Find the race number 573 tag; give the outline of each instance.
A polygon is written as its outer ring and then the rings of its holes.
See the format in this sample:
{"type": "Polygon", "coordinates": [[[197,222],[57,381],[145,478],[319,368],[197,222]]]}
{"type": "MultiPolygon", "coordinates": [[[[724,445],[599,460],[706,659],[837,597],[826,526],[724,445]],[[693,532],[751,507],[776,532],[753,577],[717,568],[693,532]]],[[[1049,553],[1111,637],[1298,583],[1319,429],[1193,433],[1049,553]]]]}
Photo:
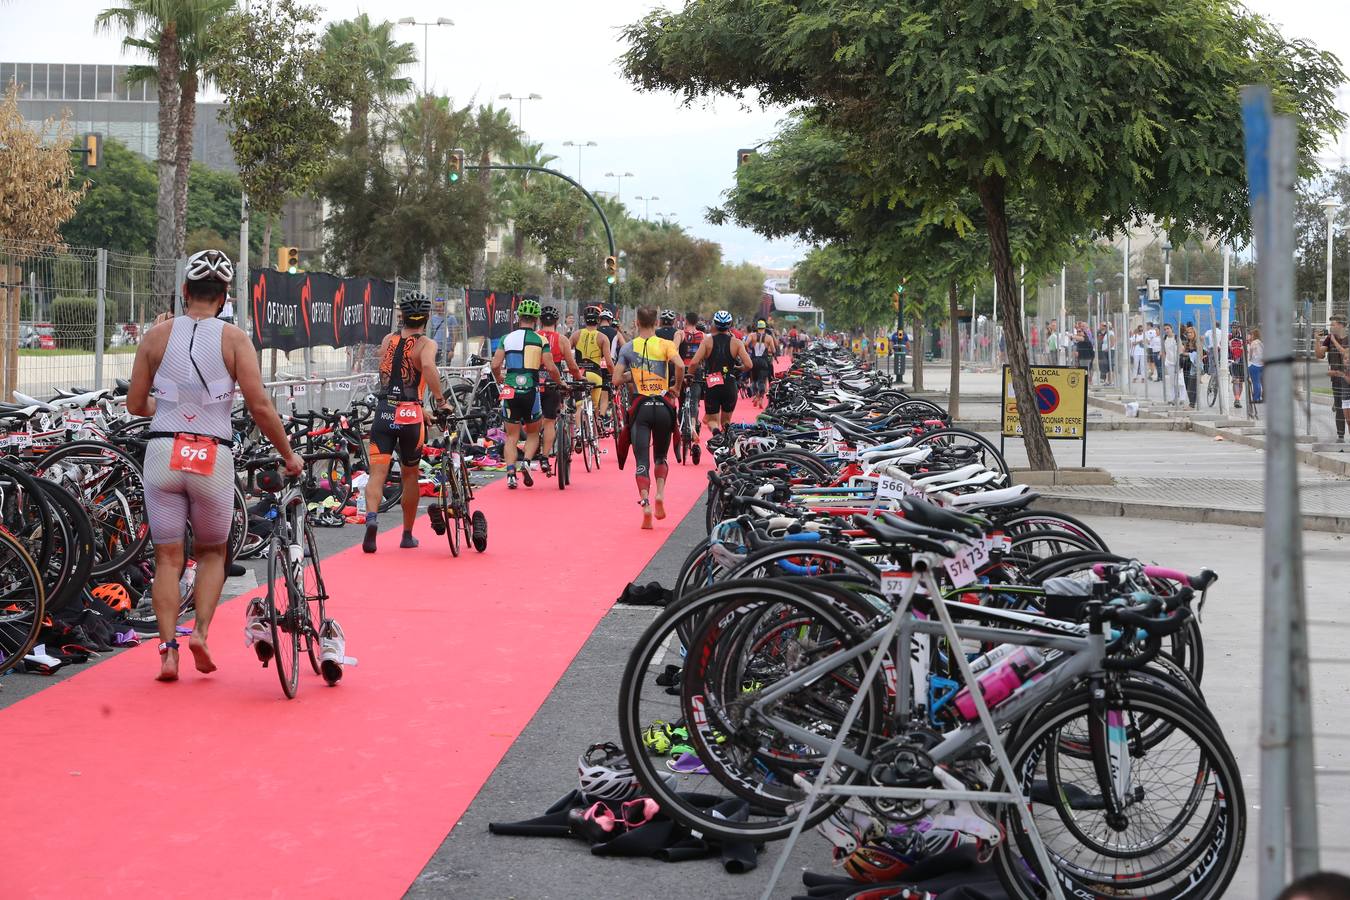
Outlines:
{"type": "Polygon", "coordinates": [[[906,572],[899,570],[883,570],[880,574],[880,586],[883,596],[893,597],[902,595],[911,576],[906,572]]]}

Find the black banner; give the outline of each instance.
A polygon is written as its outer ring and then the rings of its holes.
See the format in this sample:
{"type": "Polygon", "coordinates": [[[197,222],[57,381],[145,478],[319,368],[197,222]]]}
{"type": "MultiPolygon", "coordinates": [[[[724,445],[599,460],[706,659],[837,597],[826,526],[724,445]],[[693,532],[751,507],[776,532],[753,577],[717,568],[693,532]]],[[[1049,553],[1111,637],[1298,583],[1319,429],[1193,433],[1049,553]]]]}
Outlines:
{"type": "Polygon", "coordinates": [[[538,295],[522,295],[483,290],[467,290],[466,295],[466,325],[468,338],[488,338],[493,341],[499,340],[511,331],[514,326],[516,309],[521,300],[528,299],[539,301],[538,295]]]}
{"type": "Polygon", "coordinates": [[[394,283],[370,278],[342,278],[323,272],[291,274],[268,269],[250,271],[250,308],[253,342],[256,348],[286,351],[315,346],[347,347],[356,344],[377,344],[394,327],[394,283]]]}

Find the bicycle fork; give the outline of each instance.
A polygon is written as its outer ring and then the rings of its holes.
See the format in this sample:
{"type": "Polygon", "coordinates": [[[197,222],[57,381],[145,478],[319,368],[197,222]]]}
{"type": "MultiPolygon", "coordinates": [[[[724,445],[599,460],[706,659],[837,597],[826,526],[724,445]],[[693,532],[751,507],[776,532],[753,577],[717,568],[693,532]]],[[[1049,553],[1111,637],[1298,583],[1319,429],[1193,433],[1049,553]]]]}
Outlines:
{"type": "Polygon", "coordinates": [[[1124,831],[1129,821],[1126,809],[1131,803],[1141,798],[1132,797],[1132,757],[1127,715],[1124,699],[1118,690],[1108,687],[1101,676],[1096,676],[1089,681],[1090,692],[1088,736],[1094,771],[1104,807],[1106,824],[1117,832],[1124,831]]]}

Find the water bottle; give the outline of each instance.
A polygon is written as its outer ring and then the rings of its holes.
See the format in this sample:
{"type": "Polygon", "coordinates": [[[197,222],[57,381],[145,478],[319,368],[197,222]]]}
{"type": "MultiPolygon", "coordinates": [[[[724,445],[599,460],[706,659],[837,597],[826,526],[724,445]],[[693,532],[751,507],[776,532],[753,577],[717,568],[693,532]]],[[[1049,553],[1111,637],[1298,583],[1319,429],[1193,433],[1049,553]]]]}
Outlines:
{"type": "Polygon", "coordinates": [[[356,498],[356,509],[358,515],[364,517],[367,509],[364,491],[358,491],[356,498]]]}
{"type": "MultiPolygon", "coordinates": [[[[1034,670],[1044,662],[1045,656],[1036,648],[1008,645],[1014,648],[988,667],[984,673],[977,676],[976,681],[988,707],[992,709],[1003,702],[1031,677],[1034,670]]],[[[959,716],[967,721],[974,721],[979,719],[971,689],[966,686],[952,701],[959,716]]]]}

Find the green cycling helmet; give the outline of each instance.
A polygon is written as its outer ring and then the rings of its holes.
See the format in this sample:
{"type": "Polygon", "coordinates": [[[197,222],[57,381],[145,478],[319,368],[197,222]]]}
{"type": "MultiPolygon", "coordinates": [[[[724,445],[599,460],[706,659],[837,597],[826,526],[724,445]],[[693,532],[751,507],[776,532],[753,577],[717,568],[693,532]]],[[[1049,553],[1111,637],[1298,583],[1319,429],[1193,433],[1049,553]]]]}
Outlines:
{"type": "Polygon", "coordinates": [[[538,318],[541,313],[541,307],[539,303],[532,299],[522,299],[518,305],[516,311],[517,317],[531,317],[538,318]]]}

